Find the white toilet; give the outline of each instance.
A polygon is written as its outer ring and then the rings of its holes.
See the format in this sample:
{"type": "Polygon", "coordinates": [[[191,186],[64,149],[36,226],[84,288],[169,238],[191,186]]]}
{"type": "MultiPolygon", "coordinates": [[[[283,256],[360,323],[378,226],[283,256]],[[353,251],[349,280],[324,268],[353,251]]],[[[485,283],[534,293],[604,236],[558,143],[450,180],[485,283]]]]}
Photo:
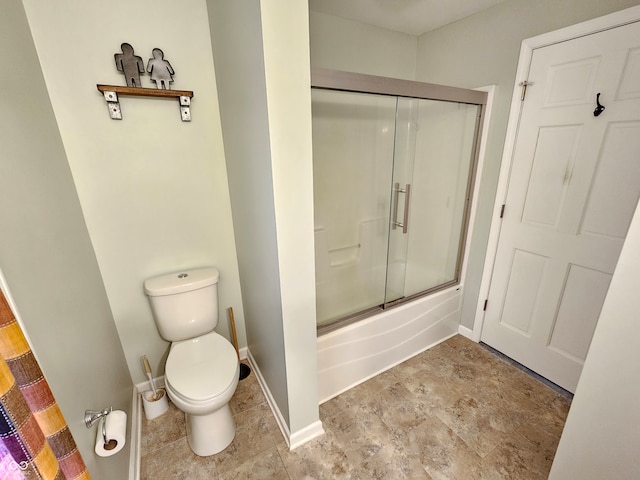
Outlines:
{"type": "Polygon", "coordinates": [[[235,424],[228,404],[236,389],[239,378],[239,364],[235,349],[228,340],[214,331],[218,321],[218,304],[217,285],[220,272],[212,266],[168,274],[149,279],[144,282],[144,291],[148,296],[158,330],[162,338],[172,342],[165,367],[165,385],[169,398],[181,411],[185,412],[188,442],[193,452],[200,456],[209,456],[224,450],[232,441],[235,435],[235,424]]]}

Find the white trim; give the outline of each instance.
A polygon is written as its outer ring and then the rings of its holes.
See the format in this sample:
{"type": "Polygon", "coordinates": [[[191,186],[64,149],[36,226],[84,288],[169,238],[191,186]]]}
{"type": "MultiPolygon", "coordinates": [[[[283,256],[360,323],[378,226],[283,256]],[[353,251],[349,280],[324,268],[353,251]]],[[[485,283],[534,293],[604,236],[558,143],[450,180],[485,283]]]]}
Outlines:
{"type": "Polygon", "coordinates": [[[640,6],[634,6],[629,8],[622,10],[600,17],[583,22],[523,40],[523,45],[525,44],[532,50],[574,39],[579,37],[588,35],[615,28],[639,21],[640,21],[640,6]]]}
{"type": "Polygon", "coordinates": [[[459,334],[477,343],[479,341],[474,339],[473,330],[461,325],[460,325],[458,329],[458,334],[459,334]]]}
{"type": "Polygon", "coordinates": [[[290,435],[289,446],[290,450],[293,450],[298,447],[304,444],[313,439],[321,436],[325,434],[322,423],[319,419],[317,421],[302,429],[290,435]]]}
{"type": "MultiPolygon", "coordinates": [[[[143,408],[142,399],[142,393],[148,391],[153,390],[149,381],[145,381],[134,384],[132,405],[131,434],[130,436],[131,446],[129,473],[129,480],[140,480],[141,455],[142,423],[143,408]]],[[[165,388],[165,377],[163,375],[158,377],[153,378],[154,385],[158,388],[165,388]]]]}
{"type": "Polygon", "coordinates": [[[472,200],[471,207],[468,218],[467,232],[462,263],[462,270],[459,282],[460,288],[464,284],[468,268],[468,261],[471,239],[474,229],[480,189],[485,162],[486,152],[486,148],[496,86],[491,85],[480,87],[473,90],[487,92],[487,98],[483,114],[483,125],[480,133],[479,146],[475,170],[474,187],[471,196],[472,200]]]}
{"type": "Polygon", "coordinates": [[[250,365],[252,370],[255,375],[269,405],[272,411],[276,421],[290,450],[292,450],[317,437],[325,433],[319,420],[313,423],[301,430],[291,433],[282,413],[280,411],[256,362],[249,349],[245,347],[245,358],[250,365]]]}
{"type": "MultiPolygon", "coordinates": [[[[138,395],[142,394],[143,392],[152,390],[151,384],[148,380],[134,385],[136,391],[138,395]]],[[[164,375],[153,378],[154,385],[158,388],[165,388],[165,379],[164,375]]]]}
{"type": "Polygon", "coordinates": [[[246,347],[241,347],[243,348],[239,348],[239,356],[241,360],[246,360],[248,356],[248,348],[246,347]]]}
{"type": "Polygon", "coordinates": [[[130,451],[129,474],[129,480],[139,480],[140,476],[141,432],[141,413],[142,409],[141,404],[141,397],[136,385],[132,390],[131,424],[130,429],[130,451]]]}
{"type": "Polygon", "coordinates": [[[9,289],[7,284],[6,279],[1,268],[0,269],[0,290],[4,293],[5,299],[6,299],[19,326],[38,364],[41,364],[39,359],[37,353],[33,347],[33,343],[30,339],[27,329],[23,322],[17,307],[9,289]]]}
{"type": "Polygon", "coordinates": [[[484,318],[484,301],[488,298],[493,270],[496,257],[501,225],[499,214],[502,205],[506,198],[512,163],[513,152],[519,126],[520,112],[522,104],[518,84],[527,79],[532,56],[535,49],[574,39],[583,36],[615,28],[635,22],[640,21],[640,6],[634,6],[608,15],[523,40],[515,80],[508,123],[504,146],[494,209],[487,246],[482,278],[477,301],[474,323],[471,339],[475,341],[480,341],[484,318]]]}
{"type": "Polygon", "coordinates": [[[251,367],[252,370],[255,375],[269,405],[286,442],[289,446],[290,438],[290,434],[288,426],[274,399],[262,374],[256,362],[249,349],[247,348],[246,352],[247,354],[246,358],[251,367]]]}
{"type": "MultiPolygon", "coordinates": [[[[483,125],[480,134],[480,142],[475,171],[474,188],[471,196],[472,200],[469,215],[469,219],[462,263],[462,269],[459,281],[459,286],[461,293],[461,303],[464,296],[464,286],[469,266],[468,260],[470,253],[470,247],[475,225],[479,198],[485,164],[487,143],[493,108],[496,86],[495,84],[476,88],[475,90],[487,92],[487,98],[483,114],[483,125]]],[[[478,343],[480,337],[478,332],[478,335],[473,334],[469,335],[464,335],[478,343]]],[[[459,326],[467,331],[472,332],[468,328],[459,326]]]]}

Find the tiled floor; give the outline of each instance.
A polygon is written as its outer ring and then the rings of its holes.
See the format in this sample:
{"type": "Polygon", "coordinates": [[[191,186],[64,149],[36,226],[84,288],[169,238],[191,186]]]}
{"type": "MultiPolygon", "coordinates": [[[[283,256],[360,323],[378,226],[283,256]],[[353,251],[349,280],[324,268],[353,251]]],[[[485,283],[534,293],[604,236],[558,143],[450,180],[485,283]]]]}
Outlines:
{"type": "Polygon", "coordinates": [[[437,346],[321,405],[320,414],[326,434],[293,451],[289,451],[253,373],[240,382],[231,404],[237,424],[236,438],[225,451],[210,457],[196,457],[188,447],[183,417],[173,406],[162,417],[149,421],[142,419],[141,480],[184,479],[282,479],[286,480],[319,479],[429,479],[438,480],[513,479],[522,480],[547,478],[570,404],[569,396],[552,389],[478,345],[459,335],[437,346]]]}

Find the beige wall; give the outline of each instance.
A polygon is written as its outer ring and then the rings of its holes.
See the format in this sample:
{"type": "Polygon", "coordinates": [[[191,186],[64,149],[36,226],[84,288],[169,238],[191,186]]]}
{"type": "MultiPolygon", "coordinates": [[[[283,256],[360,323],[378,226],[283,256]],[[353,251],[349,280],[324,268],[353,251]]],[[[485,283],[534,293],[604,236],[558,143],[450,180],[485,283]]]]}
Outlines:
{"type": "Polygon", "coordinates": [[[492,8],[419,37],[418,44],[416,80],[469,88],[496,85],[493,109],[482,178],[475,228],[471,238],[470,254],[464,293],[461,324],[469,328],[473,325],[488,237],[509,112],[521,42],[527,38],[587,20],[640,3],[636,0],[585,1],[581,0],[509,0],[492,8]]]}
{"type": "Polygon", "coordinates": [[[309,18],[311,62],[313,67],[323,68],[404,79],[414,79],[416,66],[416,58],[417,38],[414,36],[364,24],[318,12],[309,12],[309,18]]]}
{"type": "Polygon", "coordinates": [[[308,6],[306,0],[261,0],[265,62],[265,76],[268,108],[278,250],[278,262],[282,300],[282,313],[289,410],[289,427],[292,434],[299,432],[319,420],[317,378],[314,247],[311,112],[309,34],[308,6]]]}
{"type": "Polygon", "coordinates": [[[94,453],[96,427],[87,430],[83,421],[85,409],[102,409],[109,406],[126,411],[131,419],[132,385],[96,259],[85,223],[63,145],[48,95],[21,0],[3,0],[0,18],[0,59],[5,68],[0,77],[0,144],[2,148],[0,159],[0,266],[33,349],[93,478],[111,480],[127,479],[129,464],[129,446],[112,458],[99,458],[94,453]]]}
{"type": "MultiPolygon", "coordinates": [[[[217,330],[229,338],[227,308],[233,306],[241,345],[245,345],[244,320],[216,91],[216,85],[205,0],[187,0],[178,4],[165,0],[116,1],[109,4],[72,0],[51,3],[34,0],[23,0],[60,132],[120,339],[134,384],[146,380],[139,357],[147,353],[156,374],[163,373],[161,367],[169,345],[158,334],[142,286],[144,279],[155,275],[201,265],[216,265],[220,271],[219,298],[221,320],[217,330]],[[153,48],[161,48],[175,70],[173,89],[194,90],[191,123],[181,122],[177,100],[121,97],[122,121],[109,119],[105,102],[95,84],[124,85],[124,76],[115,69],[114,57],[123,42],[129,42],[146,63],[153,48]]],[[[154,87],[148,75],[143,75],[143,86],[154,87]]]]}
{"type": "Polygon", "coordinates": [[[272,395],[284,417],[288,420],[288,408],[280,283],[278,261],[272,166],[270,146],[262,37],[262,27],[259,1],[231,2],[224,0],[207,0],[211,30],[211,42],[218,71],[218,92],[230,189],[244,307],[248,346],[271,390],[272,395]],[[251,141],[246,140],[251,131],[251,141]]]}
{"type": "Polygon", "coordinates": [[[318,409],[315,316],[315,292],[313,250],[313,215],[308,34],[306,1],[265,1],[229,2],[222,0],[208,0],[214,56],[218,71],[219,93],[222,122],[245,311],[248,347],[292,436],[318,421],[318,409]]]}

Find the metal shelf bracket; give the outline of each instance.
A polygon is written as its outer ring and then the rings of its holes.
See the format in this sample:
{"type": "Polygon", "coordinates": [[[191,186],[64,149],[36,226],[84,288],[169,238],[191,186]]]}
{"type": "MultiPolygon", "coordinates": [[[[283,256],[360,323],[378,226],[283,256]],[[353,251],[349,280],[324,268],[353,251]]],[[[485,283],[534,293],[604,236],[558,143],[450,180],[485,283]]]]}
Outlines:
{"type": "Polygon", "coordinates": [[[103,94],[106,101],[109,113],[111,119],[118,120],[122,120],[122,113],[119,101],[118,94],[128,96],[156,97],[165,98],[177,98],[179,102],[181,120],[185,122],[191,121],[190,103],[193,96],[193,91],[159,89],[105,85],[98,84],[97,89],[103,94]]]}

